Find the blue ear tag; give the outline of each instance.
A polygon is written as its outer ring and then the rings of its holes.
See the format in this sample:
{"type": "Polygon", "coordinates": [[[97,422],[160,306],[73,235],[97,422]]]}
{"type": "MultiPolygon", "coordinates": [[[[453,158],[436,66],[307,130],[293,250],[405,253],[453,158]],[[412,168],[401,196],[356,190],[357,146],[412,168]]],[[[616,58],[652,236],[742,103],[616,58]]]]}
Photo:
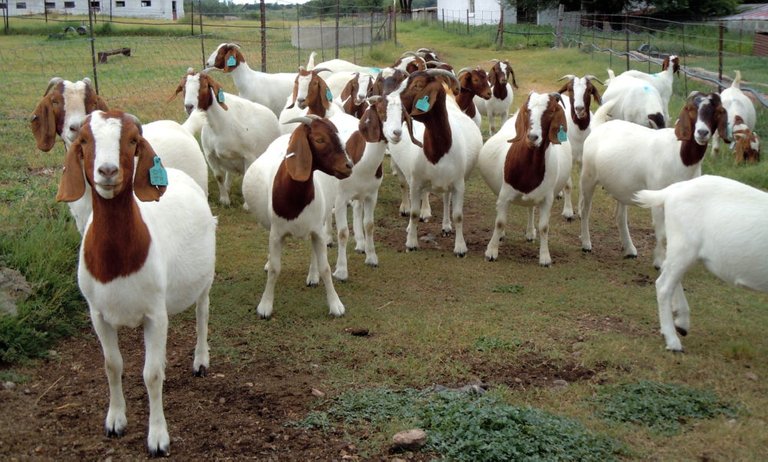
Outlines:
{"type": "Polygon", "coordinates": [[[326,93],[326,98],[329,100],[327,101],[332,101],[333,99],[333,95],[329,88],[328,90],[327,88],[326,93]]]}
{"type": "Polygon", "coordinates": [[[225,97],[224,92],[222,88],[220,88],[217,93],[217,101],[220,103],[224,103],[225,99],[225,97]]]}
{"type": "Polygon", "coordinates": [[[564,129],[563,125],[560,125],[559,131],[558,131],[557,135],[558,141],[562,143],[568,141],[567,133],[564,129]]]}
{"type": "Polygon", "coordinates": [[[731,124],[729,123],[727,123],[727,128],[726,132],[727,136],[729,139],[733,139],[733,128],[731,124]]]}
{"type": "Polygon", "coordinates": [[[154,186],[168,186],[168,179],[166,169],[162,166],[161,159],[156,155],[153,160],[154,165],[149,170],[150,184],[154,186]]]}
{"type": "Polygon", "coordinates": [[[237,65],[237,62],[234,56],[231,55],[227,60],[226,64],[228,67],[232,67],[237,65]]]}
{"type": "Polygon", "coordinates": [[[429,101],[429,97],[430,96],[426,95],[421,98],[415,103],[415,108],[420,110],[420,111],[424,112],[428,111],[430,107],[429,101]]]}

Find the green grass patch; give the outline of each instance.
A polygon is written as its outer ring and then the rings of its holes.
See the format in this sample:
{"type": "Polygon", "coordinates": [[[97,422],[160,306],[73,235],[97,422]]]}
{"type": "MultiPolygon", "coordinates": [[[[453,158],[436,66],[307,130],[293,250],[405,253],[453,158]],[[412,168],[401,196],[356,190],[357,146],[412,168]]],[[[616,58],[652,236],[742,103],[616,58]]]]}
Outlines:
{"type": "Polygon", "coordinates": [[[714,393],[704,390],[700,390],[677,384],[667,384],[648,381],[605,387],[593,401],[600,408],[596,413],[601,417],[611,421],[631,423],[648,427],[652,432],[665,435],[673,435],[681,432],[685,424],[695,419],[710,419],[720,415],[733,416],[737,413],[734,407],[721,401],[714,393]]]}
{"type": "Polygon", "coordinates": [[[298,424],[306,428],[326,429],[335,422],[351,425],[370,425],[380,428],[391,421],[402,422],[403,428],[418,427],[424,429],[428,436],[426,451],[433,451],[452,461],[558,461],[562,460],[601,461],[616,460],[623,450],[621,445],[608,437],[592,433],[577,421],[551,414],[535,408],[513,406],[503,402],[492,394],[480,396],[464,393],[419,391],[410,388],[397,393],[385,387],[345,393],[334,400],[325,412],[314,412],[298,424]]]}

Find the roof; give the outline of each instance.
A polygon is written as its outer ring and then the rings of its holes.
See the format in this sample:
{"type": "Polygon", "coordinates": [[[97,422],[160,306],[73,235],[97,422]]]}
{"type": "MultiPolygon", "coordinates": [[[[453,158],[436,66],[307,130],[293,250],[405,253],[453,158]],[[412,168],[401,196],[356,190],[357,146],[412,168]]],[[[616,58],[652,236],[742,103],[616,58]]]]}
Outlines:
{"type": "Polygon", "coordinates": [[[768,4],[762,4],[733,15],[722,18],[723,20],[730,21],[750,20],[753,21],[764,21],[768,20],[768,4]]]}

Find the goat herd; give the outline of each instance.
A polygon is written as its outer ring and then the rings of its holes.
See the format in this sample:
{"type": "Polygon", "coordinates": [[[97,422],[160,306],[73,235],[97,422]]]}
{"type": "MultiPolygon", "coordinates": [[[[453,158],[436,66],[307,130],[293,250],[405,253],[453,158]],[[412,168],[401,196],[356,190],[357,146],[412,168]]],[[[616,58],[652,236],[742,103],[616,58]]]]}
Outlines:
{"type": "Polygon", "coordinates": [[[676,331],[685,335],[689,327],[689,310],[680,281],[686,271],[698,259],[721,279],[740,286],[768,292],[768,248],[754,235],[768,229],[768,194],[735,181],[701,174],[701,162],[710,139],[734,140],[735,155],[747,160],[758,160],[755,108],[739,89],[740,75],[724,93],[691,93],[672,128],[668,108],[678,58],[670,55],[657,75],[631,71],[611,77],[602,99],[592,76],[564,75],[565,84],[556,94],[531,93],[515,114],[508,120],[516,80],[508,61],[495,60],[489,73],[480,68],[455,70],[427,49],[405,53],[391,68],[364,67],[336,59],[314,65],[314,54],[297,73],[268,74],[250,70],[238,44],[222,43],[207,61],[209,68],[197,73],[190,69],[178,85],[189,118],[183,125],[165,119],[141,125],[134,116],[110,109],[85,80],[73,82],[54,77],[30,120],[39,150],[50,151],[58,133],[68,150],[56,200],[68,202],[82,237],[77,277],[104,353],[111,397],[105,423],[107,435],[120,436],[126,427],[126,405],[121,388],[122,364],[116,328],[144,325],[146,348],[144,375],[150,403],[148,446],[151,455],[168,455],[170,442],[163,411],[162,396],[168,316],[196,303],[198,336],[193,365],[195,374],[204,375],[209,365],[207,334],[209,292],[214,277],[216,220],[207,202],[208,168],[215,174],[221,204],[228,204],[232,175],[242,175],[244,205],[269,232],[267,283],[256,312],[264,319],[272,314],[275,286],[281,267],[282,243],[287,236],[310,237],[313,251],[306,284],[324,283],[331,315],[342,316],[346,310],[333,286],[333,279],[347,280],[347,206],[352,205],[355,249],[365,253],[365,264],[376,267],[373,217],[386,151],[403,187],[401,213],[408,216],[406,250],[418,248],[418,220],[430,217],[429,192],[440,193],[443,199],[442,232],[455,235],[454,254],[462,258],[467,252],[463,231],[464,184],[475,167],[498,198],[495,225],[484,257],[496,261],[510,203],[529,207],[527,239],[540,238],[539,264],[549,266],[548,223],[554,199],[564,191],[564,217],[574,217],[570,198],[572,162],[581,165],[579,208],[583,251],[591,251],[589,220],[593,192],[599,184],[618,202],[617,216],[624,255],[637,255],[627,227],[627,204],[652,208],[656,237],[654,264],[662,270],[656,284],[661,328],[668,350],[683,351],[676,331]],[[231,75],[240,95],[230,94],[210,75],[213,68],[231,75]],[[334,220],[337,228],[338,261],[332,274],[327,255],[334,220]],[[479,123],[483,114],[489,119],[490,136],[484,144],[479,123]],[[601,106],[593,115],[589,110],[593,99],[601,106]],[[534,209],[539,209],[538,230],[534,227],[534,209]]]}

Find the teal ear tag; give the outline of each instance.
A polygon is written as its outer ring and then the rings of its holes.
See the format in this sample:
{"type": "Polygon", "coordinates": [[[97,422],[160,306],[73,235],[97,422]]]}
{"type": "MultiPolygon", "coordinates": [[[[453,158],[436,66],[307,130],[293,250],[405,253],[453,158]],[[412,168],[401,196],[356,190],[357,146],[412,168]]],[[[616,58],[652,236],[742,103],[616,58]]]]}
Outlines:
{"type": "Polygon", "coordinates": [[[149,170],[150,184],[154,186],[167,186],[168,182],[167,171],[162,165],[161,160],[158,156],[155,156],[153,160],[154,165],[149,170]]]}
{"type": "Polygon", "coordinates": [[[326,93],[326,98],[329,100],[327,101],[332,101],[333,99],[333,95],[329,88],[328,90],[327,88],[326,93]]]}
{"type": "Polygon", "coordinates": [[[429,97],[430,96],[426,95],[421,98],[415,103],[415,108],[420,110],[420,111],[424,112],[428,111],[430,107],[429,101],[429,97]]]}
{"type": "Polygon", "coordinates": [[[563,125],[560,125],[559,131],[558,131],[557,135],[558,141],[562,143],[568,141],[567,133],[564,129],[563,125]]]}
{"type": "Polygon", "coordinates": [[[733,139],[733,128],[731,124],[729,123],[727,123],[727,127],[726,134],[729,139],[733,139]]]}
{"type": "Polygon", "coordinates": [[[236,66],[237,62],[234,56],[230,56],[227,60],[226,64],[229,68],[230,67],[236,66]]]}
{"type": "Polygon", "coordinates": [[[217,101],[220,103],[224,103],[225,99],[225,97],[223,89],[220,88],[217,93],[217,101]]]}

